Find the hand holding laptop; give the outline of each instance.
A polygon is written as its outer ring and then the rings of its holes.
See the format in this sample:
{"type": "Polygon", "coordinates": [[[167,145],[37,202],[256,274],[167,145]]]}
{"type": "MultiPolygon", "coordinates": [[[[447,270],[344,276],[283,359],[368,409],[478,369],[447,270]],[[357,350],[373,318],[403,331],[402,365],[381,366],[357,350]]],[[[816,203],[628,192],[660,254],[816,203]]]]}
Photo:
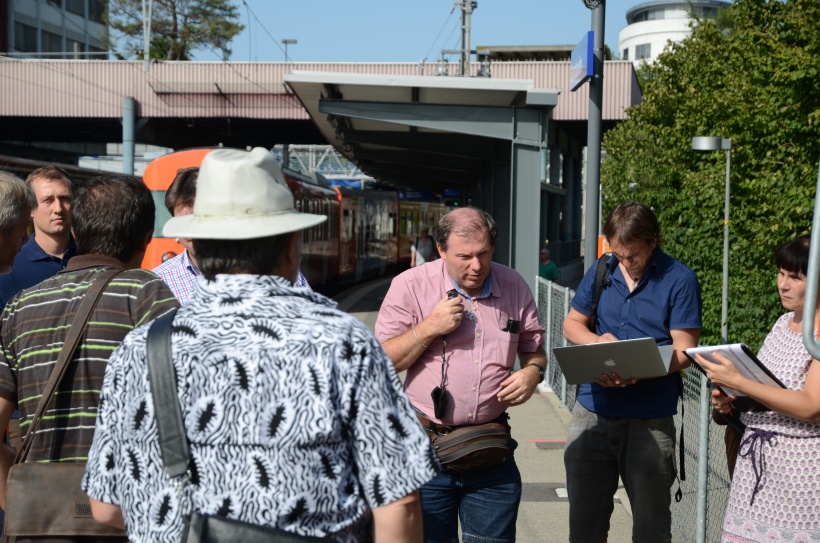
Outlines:
{"type": "MultiPolygon", "coordinates": [[[[600,386],[607,388],[614,387],[623,387],[629,385],[634,384],[639,380],[636,378],[631,378],[625,379],[620,376],[618,372],[612,371],[614,372],[604,373],[593,381],[600,386]]],[[[597,343],[605,343],[619,341],[619,339],[609,332],[607,332],[600,336],[597,343]]]]}
{"type": "Polygon", "coordinates": [[[621,377],[617,372],[603,373],[602,375],[593,381],[600,386],[608,388],[613,387],[623,387],[634,384],[638,381],[638,378],[630,378],[626,379],[621,377]]]}
{"type": "Polygon", "coordinates": [[[559,364],[568,384],[594,383],[607,388],[623,386],[636,383],[639,379],[659,377],[668,374],[674,347],[670,345],[658,346],[653,338],[643,338],[614,341],[606,341],[583,345],[575,345],[553,348],[553,352],[559,364]]]}

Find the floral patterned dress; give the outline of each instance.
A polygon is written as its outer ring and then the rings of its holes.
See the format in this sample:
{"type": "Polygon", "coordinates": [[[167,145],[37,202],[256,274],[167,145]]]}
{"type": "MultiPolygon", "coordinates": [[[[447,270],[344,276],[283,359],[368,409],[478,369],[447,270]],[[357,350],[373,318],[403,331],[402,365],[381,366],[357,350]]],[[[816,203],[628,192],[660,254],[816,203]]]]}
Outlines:
{"type": "MultiPolygon", "coordinates": [[[[820,424],[811,424],[771,411],[742,414],[741,419],[747,426],[739,452],[724,523],[722,541],[727,543],[820,542],[820,424]]],[[[780,317],[764,342],[758,357],[788,389],[802,390],[812,358],[802,343],[802,335],[789,329],[788,325],[793,317],[793,312],[780,317]]]]}

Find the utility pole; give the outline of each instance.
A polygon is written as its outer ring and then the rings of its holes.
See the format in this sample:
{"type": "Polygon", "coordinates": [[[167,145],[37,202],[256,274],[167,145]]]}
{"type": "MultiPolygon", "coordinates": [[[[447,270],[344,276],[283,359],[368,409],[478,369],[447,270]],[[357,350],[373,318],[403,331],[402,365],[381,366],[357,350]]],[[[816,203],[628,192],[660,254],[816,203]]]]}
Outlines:
{"type": "Polygon", "coordinates": [[[447,75],[446,68],[442,68],[445,62],[444,55],[457,54],[461,56],[459,75],[463,77],[470,75],[471,56],[473,52],[470,47],[471,15],[473,10],[477,8],[478,3],[474,0],[455,0],[453,9],[457,8],[462,11],[461,40],[461,49],[456,49],[452,50],[444,49],[441,51],[442,55],[437,75],[447,75]]]}
{"type": "Polygon", "coordinates": [[[142,0],[143,20],[143,36],[144,46],[143,44],[144,70],[146,73],[150,71],[150,51],[151,29],[152,10],[153,0],[142,0]]]}
{"type": "Polygon", "coordinates": [[[461,55],[460,76],[469,76],[470,72],[471,54],[470,40],[471,28],[471,15],[473,10],[477,8],[477,1],[471,0],[460,0],[455,3],[455,6],[462,10],[461,40],[461,55]]]}
{"type": "Polygon", "coordinates": [[[281,42],[284,46],[285,59],[285,63],[288,63],[289,59],[288,58],[288,45],[293,45],[298,43],[296,39],[282,39],[281,42]]]}

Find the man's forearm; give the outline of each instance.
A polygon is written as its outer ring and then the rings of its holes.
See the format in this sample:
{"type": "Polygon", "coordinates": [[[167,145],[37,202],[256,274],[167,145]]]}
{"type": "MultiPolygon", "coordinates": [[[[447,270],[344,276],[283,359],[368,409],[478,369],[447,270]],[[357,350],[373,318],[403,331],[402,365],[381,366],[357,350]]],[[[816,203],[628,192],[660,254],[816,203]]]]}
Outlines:
{"type": "Polygon", "coordinates": [[[582,323],[578,321],[570,319],[565,319],[563,326],[563,335],[569,342],[575,345],[579,345],[593,343],[597,342],[599,338],[595,333],[590,331],[589,328],[582,323]]]}
{"type": "Polygon", "coordinates": [[[373,509],[374,529],[374,543],[421,543],[423,539],[423,532],[421,506],[418,491],[416,491],[387,505],[373,509]]]}
{"type": "Polygon", "coordinates": [[[438,336],[426,334],[424,324],[420,323],[403,334],[390,339],[384,342],[382,346],[392,361],[397,372],[404,371],[415,363],[418,359],[429,347],[431,342],[438,336]]]}

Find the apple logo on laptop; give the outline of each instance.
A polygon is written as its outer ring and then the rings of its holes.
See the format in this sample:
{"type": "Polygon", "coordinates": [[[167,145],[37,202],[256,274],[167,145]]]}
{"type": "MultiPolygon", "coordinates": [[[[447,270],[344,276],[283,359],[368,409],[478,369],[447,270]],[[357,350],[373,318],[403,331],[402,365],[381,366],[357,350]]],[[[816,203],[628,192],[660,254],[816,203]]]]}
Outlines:
{"type": "Polygon", "coordinates": [[[609,367],[615,366],[616,364],[616,362],[612,359],[608,359],[604,361],[604,364],[609,367]]]}

